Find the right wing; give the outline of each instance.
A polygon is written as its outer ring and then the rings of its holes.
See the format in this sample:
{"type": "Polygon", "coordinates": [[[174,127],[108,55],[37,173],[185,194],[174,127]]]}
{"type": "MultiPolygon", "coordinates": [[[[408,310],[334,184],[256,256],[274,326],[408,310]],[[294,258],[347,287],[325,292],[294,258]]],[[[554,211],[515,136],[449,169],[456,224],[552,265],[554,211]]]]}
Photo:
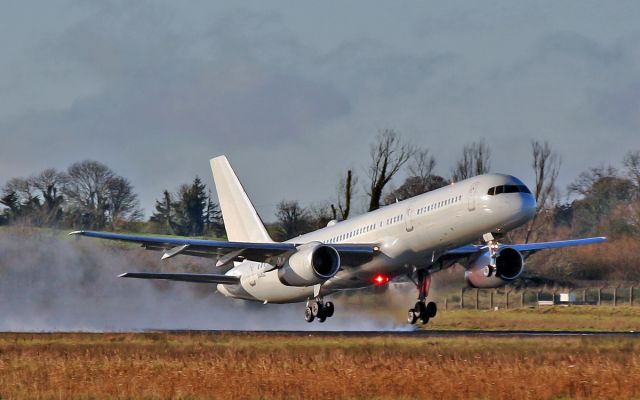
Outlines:
{"type": "Polygon", "coordinates": [[[130,272],[119,275],[119,277],[146,279],[157,279],[188,282],[205,283],[234,284],[238,284],[240,280],[239,277],[230,275],[212,274],[181,273],[155,273],[135,272],[133,273],[130,272]]]}
{"type": "MultiPolygon", "coordinates": [[[[588,245],[602,243],[607,241],[606,237],[592,237],[590,238],[576,239],[536,243],[514,244],[499,244],[498,251],[502,250],[504,248],[512,248],[522,253],[527,257],[536,252],[547,249],[554,249],[568,247],[588,245]]],[[[444,253],[442,257],[457,258],[461,258],[477,256],[483,252],[488,251],[489,249],[488,245],[475,245],[471,244],[448,250],[444,253]]]]}

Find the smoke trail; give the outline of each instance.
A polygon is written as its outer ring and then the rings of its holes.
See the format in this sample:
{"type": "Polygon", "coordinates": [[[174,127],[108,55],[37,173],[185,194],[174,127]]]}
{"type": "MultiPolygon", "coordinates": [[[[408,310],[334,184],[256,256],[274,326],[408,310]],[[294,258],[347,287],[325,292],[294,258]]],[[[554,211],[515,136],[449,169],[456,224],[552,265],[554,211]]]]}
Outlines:
{"type": "MultiPolygon", "coordinates": [[[[0,331],[123,331],[153,329],[222,329],[245,330],[370,330],[407,329],[404,325],[392,322],[383,316],[375,317],[341,307],[338,297],[336,315],[323,324],[308,324],[303,319],[303,304],[277,305],[266,305],[230,299],[214,293],[215,285],[142,281],[116,278],[121,272],[154,270],[160,262],[159,254],[135,248],[88,239],[76,240],[59,233],[34,230],[3,229],[0,233],[0,331]]],[[[184,270],[185,265],[210,268],[211,261],[184,257],[172,262],[167,267],[184,270]]]]}

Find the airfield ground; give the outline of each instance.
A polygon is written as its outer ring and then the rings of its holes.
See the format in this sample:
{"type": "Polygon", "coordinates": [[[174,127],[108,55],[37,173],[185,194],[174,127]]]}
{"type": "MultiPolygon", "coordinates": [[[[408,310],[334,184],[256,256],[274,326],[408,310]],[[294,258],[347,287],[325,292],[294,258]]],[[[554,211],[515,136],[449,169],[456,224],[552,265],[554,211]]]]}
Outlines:
{"type": "Polygon", "coordinates": [[[640,338],[627,336],[539,337],[418,335],[386,333],[363,335],[322,334],[234,333],[224,332],[172,333],[0,333],[0,398],[15,399],[171,398],[270,399],[327,398],[382,399],[390,398],[453,399],[482,398],[502,399],[613,398],[640,398],[640,338]]]}
{"type": "Polygon", "coordinates": [[[428,325],[428,329],[501,330],[540,330],[551,331],[555,330],[578,331],[598,331],[619,332],[640,331],[640,306],[631,307],[627,306],[612,307],[602,306],[544,306],[538,309],[534,308],[526,308],[494,311],[488,310],[452,310],[440,313],[428,325]]]}

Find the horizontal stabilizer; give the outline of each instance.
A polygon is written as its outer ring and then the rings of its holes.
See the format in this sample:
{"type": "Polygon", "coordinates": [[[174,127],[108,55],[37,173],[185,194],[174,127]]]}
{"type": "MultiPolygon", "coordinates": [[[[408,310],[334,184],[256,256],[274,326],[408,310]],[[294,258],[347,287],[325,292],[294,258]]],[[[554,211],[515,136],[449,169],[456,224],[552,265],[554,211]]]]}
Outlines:
{"type": "Polygon", "coordinates": [[[217,274],[206,274],[184,273],[153,273],[135,272],[133,273],[124,273],[118,276],[120,277],[146,279],[157,279],[188,282],[205,283],[232,284],[239,284],[240,278],[236,276],[217,274]]]}

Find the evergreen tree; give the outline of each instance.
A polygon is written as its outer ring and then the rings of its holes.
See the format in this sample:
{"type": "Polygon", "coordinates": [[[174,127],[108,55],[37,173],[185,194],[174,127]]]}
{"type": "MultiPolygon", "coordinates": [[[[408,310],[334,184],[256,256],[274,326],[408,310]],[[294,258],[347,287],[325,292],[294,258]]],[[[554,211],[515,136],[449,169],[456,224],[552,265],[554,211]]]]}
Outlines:
{"type": "Polygon", "coordinates": [[[163,192],[163,196],[161,200],[156,200],[155,210],[150,219],[151,222],[156,222],[161,230],[161,233],[170,234],[174,231],[172,230],[173,206],[173,202],[171,194],[166,188],[163,192]]]}

